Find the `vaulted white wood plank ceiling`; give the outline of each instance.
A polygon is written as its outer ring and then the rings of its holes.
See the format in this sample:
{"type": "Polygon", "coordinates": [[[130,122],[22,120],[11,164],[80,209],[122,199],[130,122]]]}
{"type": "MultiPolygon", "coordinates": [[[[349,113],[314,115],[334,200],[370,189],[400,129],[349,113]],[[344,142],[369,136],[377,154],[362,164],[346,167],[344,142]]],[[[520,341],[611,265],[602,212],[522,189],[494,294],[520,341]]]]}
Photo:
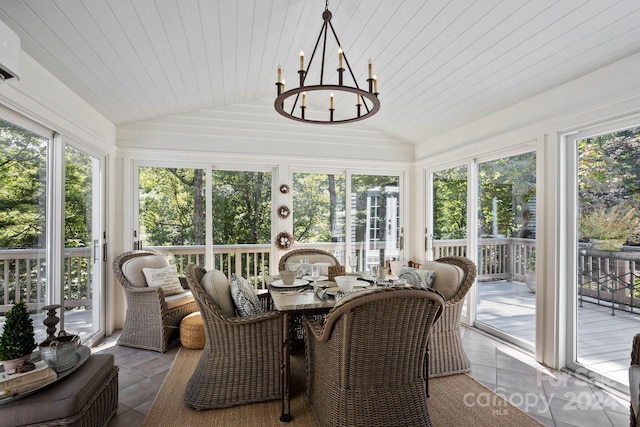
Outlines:
{"type": "MultiPolygon", "coordinates": [[[[259,138],[271,135],[273,139],[301,138],[307,128],[279,116],[273,109],[277,65],[281,65],[288,85],[297,81],[298,53],[303,49],[309,58],[321,26],[325,0],[7,0],[0,2],[0,18],[19,34],[24,50],[121,129],[135,131],[138,122],[177,127],[188,132],[231,134],[255,128],[259,138]]],[[[397,0],[331,0],[332,21],[359,84],[364,86],[370,57],[379,82],[381,112],[360,123],[327,127],[322,135],[349,136],[410,147],[464,123],[481,117],[640,51],[640,2],[636,0],[397,0]]],[[[351,108],[353,99],[336,98],[337,108],[351,108]]],[[[328,68],[336,68],[337,51],[327,57],[328,68]]],[[[313,142],[311,131],[303,137],[313,142]]],[[[335,78],[333,70],[324,79],[335,78]]]]}

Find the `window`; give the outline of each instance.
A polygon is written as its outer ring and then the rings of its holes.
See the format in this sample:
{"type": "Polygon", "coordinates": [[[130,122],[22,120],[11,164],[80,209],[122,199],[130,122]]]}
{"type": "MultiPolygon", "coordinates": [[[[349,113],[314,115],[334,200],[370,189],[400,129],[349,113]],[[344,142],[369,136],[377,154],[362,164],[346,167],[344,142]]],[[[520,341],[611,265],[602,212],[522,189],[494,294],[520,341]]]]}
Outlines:
{"type": "Polygon", "coordinates": [[[358,268],[364,271],[368,271],[368,266],[375,264],[385,265],[387,261],[402,260],[402,230],[400,218],[400,189],[398,176],[386,176],[353,174],[351,178],[351,256],[358,259],[358,268]]]}
{"type": "MultiPolygon", "coordinates": [[[[49,140],[33,133],[4,121],[0,121],[0,270],[1,295],[0,309],[3,316],[16,302],[25,301],[31,313],[36,313],[46,304],[48,292],[47,283],[47,169],[49,140]]],[[[37,338],[47,338],[42,323],[36,321],[33,326],[37,331],[37,338]]]]}
{"type": "Polygon", "coordinates": [[[344,263],[345,221],[345,174],[295,173],[293,177],[293,224],[294,237],[299,244],[304,244],[331,252],[344,263]]]}

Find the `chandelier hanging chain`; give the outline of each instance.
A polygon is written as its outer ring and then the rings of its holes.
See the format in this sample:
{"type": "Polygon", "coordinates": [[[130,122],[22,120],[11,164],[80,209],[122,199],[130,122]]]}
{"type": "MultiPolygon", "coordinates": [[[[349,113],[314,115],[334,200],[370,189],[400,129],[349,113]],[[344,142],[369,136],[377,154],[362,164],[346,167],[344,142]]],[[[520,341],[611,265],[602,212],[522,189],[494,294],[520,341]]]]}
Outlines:
{"type": "MultiPolygon", "coordinates": [[[[330,27],[337,44],[340,48],[342,46],[331,22],[329,15],[329,19],[325,19],[319,34],[309,61],[305,70],[299,70],[300,78],[300,87],[303,87],[314,59],[320,40],[323,39],[323,46],[320,75],[320,84],[322,87],[324,80],[325,57],[326,53],[327,32],[329,27],[330,27]]],[[[357,81],[349,63],[346,53],[343,52],[343,57],[344,61],[356,87],[356,88],[360,89],[357,81]]],[[[290,115],[293,115],[299,99],[300,93],[298,93],[292,106],[290,115]]],[[[362,101],[367,113],[371,112],[365,98],[362,101]]],[[[339,86],[343,85],[342,71],[339,74],[339,86]]],[[[332,14],[326,8],[325,13],[332,14]]]]}
{"type": "Polygon", "coordinates": [[[371,116],[379,111],[380,106],[377,89],[377,78],[372,75],[371,60],[368,65],[369,74],[367,81],[369,86],[367,91],[360,88],[345,53],[342,49],[342,45],[331,22],[332,14],[328,9],[328,0],[326,0],[325,9],[322,15],[323,25],[319,33],[311,57],[305,69],[304,64],[304,56],[302,50],[300,53],[299,86],[284,92],[284,80],[281,80],[281,69],[278,65],[277,95],[274,105],[277,112],[288,118],[299,121],[322,124],[334,124],[358,121],[371,116]],[[329,114],[329,120],[311,119],[305,117],[305,98],[307,92],[320,91],[328,91],[331,90],[329,114]],[[336,70],[338,74],[338,85],[324,83],[324,70],[326,58],[327,40],[328,27],[330,27],[338,47],[339,66],[336,70]],[[334,120],[334,91],[355,93],[357,96],[356,115],[350,118],[334,120]],[[319,85],[305,86],[308,75],[319,46],[323,38],[319,85]],[[343,74],[345,70],[342,65],[343,59],[355,86],[344,86],[343,81],[343,74]],[[290,112],[284,111],[284,100],[295,95],[290,112]],[[300,116],[294,115],[301,95],[300,116]],[[365,106],[366,113],[361,114],[361,105],[365,106]],[[371,108],[367,101],[371,102],[371,108]]]}

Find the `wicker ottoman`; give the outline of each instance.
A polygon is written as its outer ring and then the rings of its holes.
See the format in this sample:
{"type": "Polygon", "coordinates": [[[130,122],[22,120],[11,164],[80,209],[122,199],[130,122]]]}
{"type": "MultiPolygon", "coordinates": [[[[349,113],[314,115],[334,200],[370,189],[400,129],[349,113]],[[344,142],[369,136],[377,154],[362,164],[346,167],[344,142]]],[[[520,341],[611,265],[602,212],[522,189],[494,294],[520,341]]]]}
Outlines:
{"type": "Polygon", "coordinates": [[[186,316],[181,320],[180,327],[180,341],[182,346],[189,349],[203,349],[205,345],[205,335],[203,321],[200,312],[195,312],[186,316]]]}
{"type": "Polygon", "coordinates": [[[96,354],[90,356],[83,365],[74,372],[63,379],[28,396],[0,406],[0,427],[30,426],[106,426],[118,409],[118,367],[114,365],[114,356],[109,354],[96,354]]]}

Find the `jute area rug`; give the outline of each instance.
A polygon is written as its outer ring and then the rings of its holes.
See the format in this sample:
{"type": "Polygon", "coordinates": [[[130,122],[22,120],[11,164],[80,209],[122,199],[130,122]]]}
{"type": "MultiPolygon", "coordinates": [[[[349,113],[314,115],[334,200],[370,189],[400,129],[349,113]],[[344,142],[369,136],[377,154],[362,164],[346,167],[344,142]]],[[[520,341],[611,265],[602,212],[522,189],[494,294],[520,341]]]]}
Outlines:
{"type": "MultiPolygon", "coordinates": [[[[181,348],[142,426],[154,427],[163,426],[203,427],[252,426],[284,426],[278,421],[281,414],[281,400],[245,405],[222,409],[198,411],[189,408],[184,404],[183,397],[186,385],[199,359],[201,351],[181,348]]],[[[491,391],[466,374],[430,379],[430,396],[428,402],[429,414],[434,426],[450,426],[455,427],[466,426],[517,427],[542,426],[539,422],[491,391]]],[[[293,420],[289,425],[296,426],[316,426],[312,413],[304,392],[305,380],[304,359],[301,355],[292,357],[292,394],[291,409],[293,420]]]]}

